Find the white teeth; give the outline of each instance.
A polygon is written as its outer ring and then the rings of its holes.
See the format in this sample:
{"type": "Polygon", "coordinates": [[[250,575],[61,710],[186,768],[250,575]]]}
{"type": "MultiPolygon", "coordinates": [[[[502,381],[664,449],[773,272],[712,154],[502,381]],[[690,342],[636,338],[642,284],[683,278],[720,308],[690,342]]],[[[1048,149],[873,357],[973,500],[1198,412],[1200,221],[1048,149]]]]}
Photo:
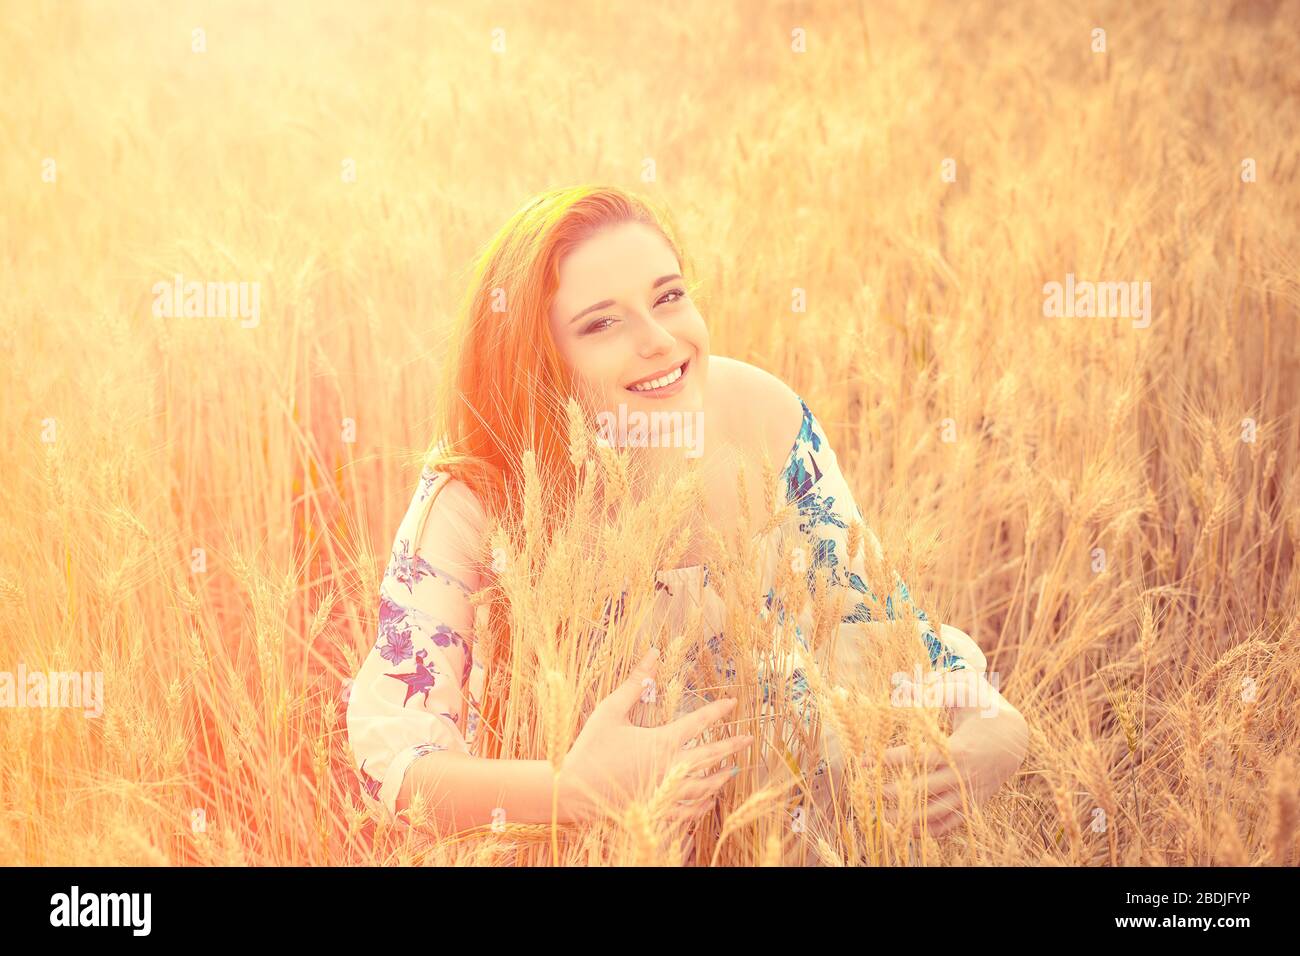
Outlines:
{"type": "Polygon", "coordinates": [[[682,374],[682,367],[680,366],[676,369],[667,375],[649,382],[628,387],[635,391],[647,391],[666,386],[676,381],[682,374]]]}

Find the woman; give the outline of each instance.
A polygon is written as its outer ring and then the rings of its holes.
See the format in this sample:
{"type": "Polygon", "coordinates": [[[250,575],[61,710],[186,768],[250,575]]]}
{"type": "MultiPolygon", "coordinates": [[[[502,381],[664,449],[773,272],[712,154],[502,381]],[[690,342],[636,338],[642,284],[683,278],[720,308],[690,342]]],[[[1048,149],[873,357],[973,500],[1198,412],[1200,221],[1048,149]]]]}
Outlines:
{"type": "MultiPolygon", "coordinates": [[[[720,764],[753,743],[745,736],[690,746],[733,711],[735,698],[711,701],[657,728],[634,726],[626,716],[657,672],[653,649],[591,714],[555,776],[549,761],[501,758],[499,724],[504,693],[484,695],[488,678],[501,664],[476,655],[476,620],[469,597],[489,580],[484,541],[489,515],[521,515],[521,452],[531,448],[542,486],[562,501],[575,491],[563,397],[574,396],[606,422],[653,419],[656,439],[635,450],[649,474],[672,446],[699,457],[709,525],[726,533],[746,514],[765,515],[772,489],[756,489],[747,504],[737,500],[735,462],[741,454],[780,463],[781,490],[800,512],[799,532],[817,539],[809,573],[824,567],[843,602],[843,622],[868,622],[863,574],[845,548],[846,528],[863,519],[816,418],[797,394],[763,370],[710,352],[708,329],[690,297],[683,260],[669,221],[640,198],[615,188],[576,187],[545,192],[515,213],[481,255],[454,333],[441,388],[439,442],[398,532],[381,591],[379,638],[352,685],[347,716],[350,740],[365,788],[393,814],[402,811],[417,790],[453,828],[504,820],[521,823],[589,821],[638,784],[658,782],[678,763],[691,768],[676,814],[683,820],[708,812],[735,767],[720,764]],[[686,422],[708,425],[705,437],[686,422]]],[[[1027,733],[1022,717],[984,681],[996,704],[992,718],[973,707],[958,708],[947,766],[936,750],[925,755],[928,789],[913,826],[937,835],[960,823],[960,778],[978,801],[997,789],[1023,759],[1027,733]]],[[[725,611],[691,538],[679,567],[662,569],[656,579],[656,619],[682,621],[688,607],[705,608],[704,625],[715,629],[725,611]]],[[[968,636],[945,626],[942,644],[927,623],[921,631],[935,671],[983,673],[983,657],[968,636]]],[[[776,535],[766,553],[768,583],[782,538],[776,535]]],[[[885,755],[890,764],[918,756],[896,747],[885,755]]],[[[900,579],[900,602],[910,600],[900,579]]]]}

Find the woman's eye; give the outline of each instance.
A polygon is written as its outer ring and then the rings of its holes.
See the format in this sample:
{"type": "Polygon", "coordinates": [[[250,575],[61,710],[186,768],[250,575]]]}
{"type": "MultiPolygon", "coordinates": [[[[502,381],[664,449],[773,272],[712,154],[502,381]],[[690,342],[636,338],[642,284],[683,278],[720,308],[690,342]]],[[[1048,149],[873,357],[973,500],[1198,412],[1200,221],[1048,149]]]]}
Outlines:
{"type": "MultiPolygon", "coordinates": [[[[686,292],[682,289],[675,289],[669,291],[656,302],[656,305],[681,301],[686,297],[686,292]],[[669,298],[674,295],[676,298],[669,298]]],[[[615,321],[614,317],[604,317],[594,322],[585,328],[583,334],[588,334],[602,331],[609,327],[606,323],[612,323],[615,321]]]]}

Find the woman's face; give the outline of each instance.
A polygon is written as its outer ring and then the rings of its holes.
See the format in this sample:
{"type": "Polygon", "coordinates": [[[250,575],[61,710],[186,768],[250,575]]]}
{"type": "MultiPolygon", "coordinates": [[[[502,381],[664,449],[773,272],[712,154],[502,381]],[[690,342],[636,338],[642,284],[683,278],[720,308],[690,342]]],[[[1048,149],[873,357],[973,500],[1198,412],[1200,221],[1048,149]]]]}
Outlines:
{"type": "Polygon", "coordinates": [[[607,411],[618,417],[621,404],[630,412],[702,411],[708,370],[709,340],[705,322],[688,296],[675,254],[657,230],[640,223],[625,223],[605,228],[574,248],[560,263],[559,288],[550,308],[549,325],[558,350],[578,383],[596,403],[597,412],[607,411]],[[674,378],[650,388],[648,382],[674,378]]]}

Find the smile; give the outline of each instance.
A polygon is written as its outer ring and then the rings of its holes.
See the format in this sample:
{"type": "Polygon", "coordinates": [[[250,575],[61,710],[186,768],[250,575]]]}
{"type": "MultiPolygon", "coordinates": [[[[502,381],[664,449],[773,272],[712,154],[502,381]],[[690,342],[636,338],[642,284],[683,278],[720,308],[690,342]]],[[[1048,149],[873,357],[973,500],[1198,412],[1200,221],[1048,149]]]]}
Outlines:
{"type": "Polygon", "coordinates": [[[680,382],[685,375],[689,365],[689,359],[680,365],[663,375],[631,385],[626,386],[627,390],[641,394],[653,395],[667,392],[673,389],[676,384],[680,382]]]}

